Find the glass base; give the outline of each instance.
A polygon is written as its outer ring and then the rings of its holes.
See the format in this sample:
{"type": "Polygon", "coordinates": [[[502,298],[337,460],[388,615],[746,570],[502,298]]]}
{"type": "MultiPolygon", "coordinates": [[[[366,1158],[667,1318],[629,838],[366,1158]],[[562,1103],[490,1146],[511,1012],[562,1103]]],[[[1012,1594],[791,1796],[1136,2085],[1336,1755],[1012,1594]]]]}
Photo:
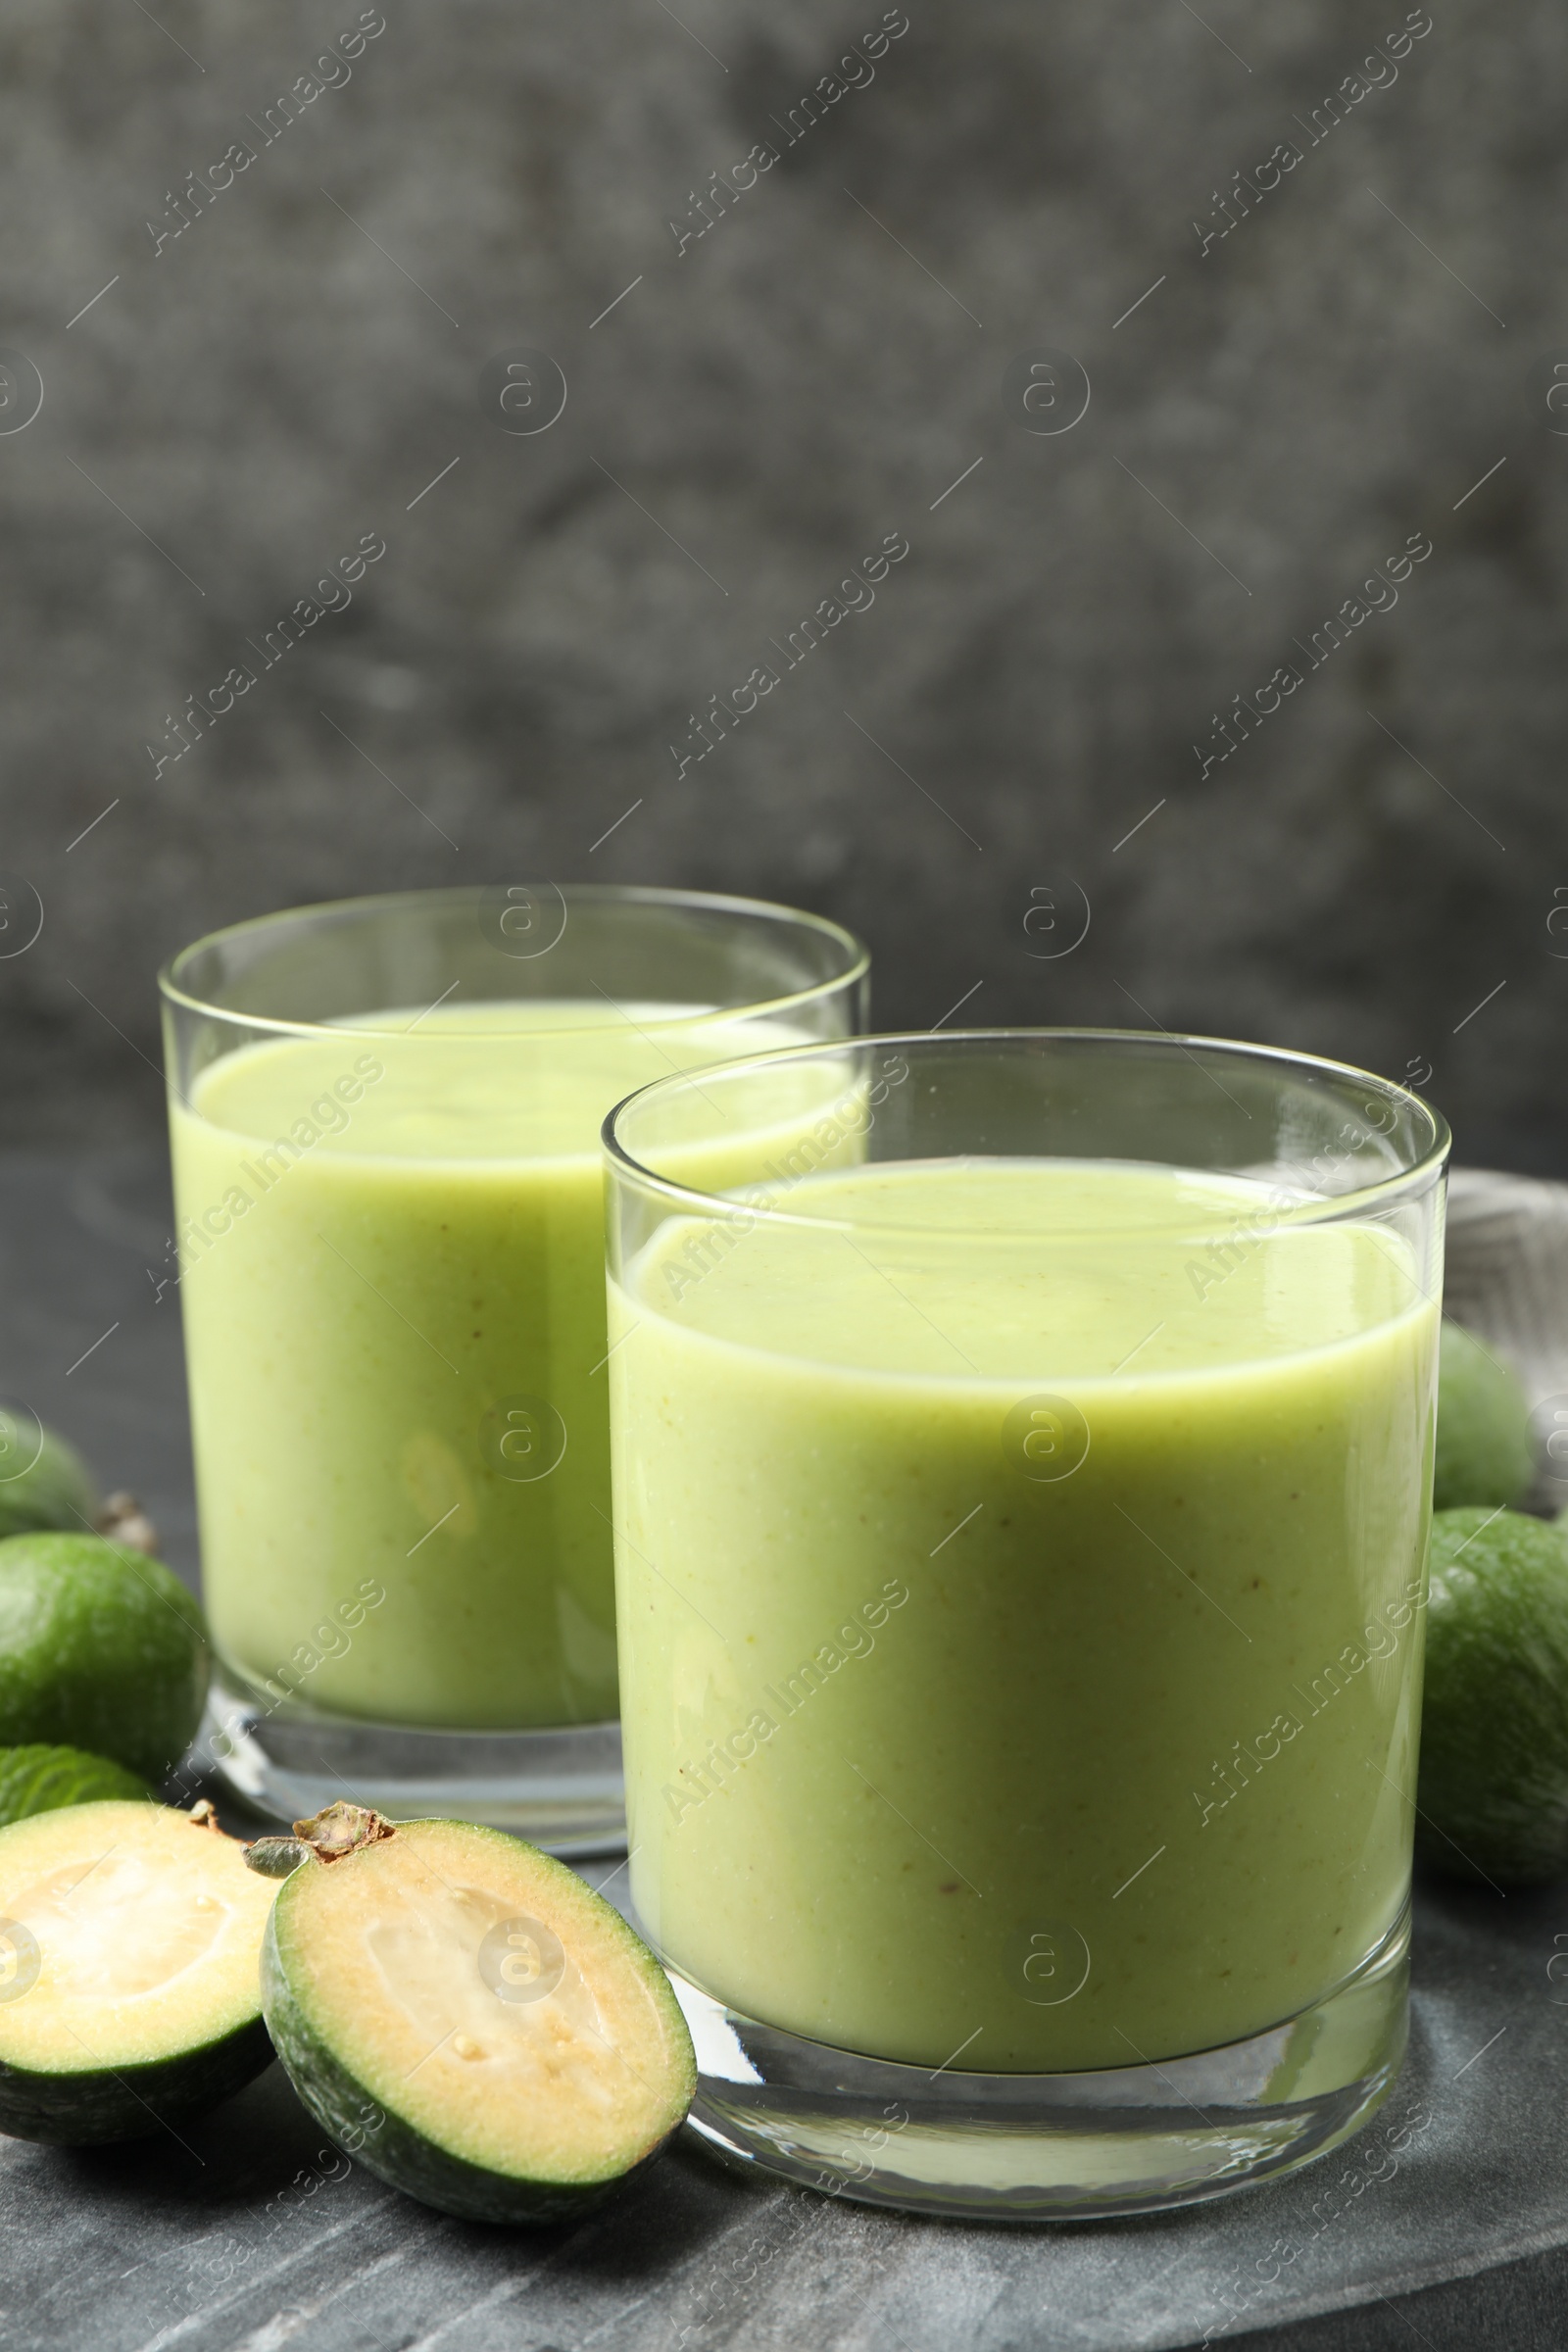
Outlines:
{"type": "Polygon", "coordinates": [[[412,1729],[330,1715],[295,1705],[266,1709],[220,1676],[215,1679],[199,1740],[220,1778],[251,1808],[291,1824],[341,1798],[372,1806],[395,1820],[441,1815],[509,1830],[559,1856],[583,1857],[618,1851],[626,1842],[619,1722],[522,1731],[467,1732],[412,1729]]]}
{"type": "Polygon", "coordinates": [[[669,1971],[697,2048],[700,2083],[689,2124],[712,2153],[855,2201],[934,2215],[1004,2222],[1107,2218],[1197,2203],[1296,2169],[1339,2145],[1363,2126],[1387,2097],[1403,2057],[1407,2026],[1409,1910],[1348,1981],[1300,2015],[1248,2040],[1191,2055],[1101,2072],[1043,2076],[963,2074],[868,2059],[759,2024],[729,2009],[669,1971]]]}

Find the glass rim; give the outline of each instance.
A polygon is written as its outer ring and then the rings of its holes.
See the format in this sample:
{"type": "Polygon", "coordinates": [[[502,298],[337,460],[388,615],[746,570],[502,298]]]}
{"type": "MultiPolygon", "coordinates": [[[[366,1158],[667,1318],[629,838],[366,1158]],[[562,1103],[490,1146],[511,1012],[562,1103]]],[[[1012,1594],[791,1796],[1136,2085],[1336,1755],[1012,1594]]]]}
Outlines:
{"type": "MultiPolygon", "coordinates": [[[[1420,1197],[1443,1177],[1452,1149],[1452,1134],[1444,1115],[1409,1088],[1350,1064],[1291,1049],[1170,1031],[1061,1026],[878,1033],[781,1048],[661,1077],[632,1092],[607,1114],[600,1132],[610,1175],[634,1181],[690,1212],[711,1219],[740,1213],[802,1231],[854,1233],[871,1230],[895,1236],[1005,1242],[1022,1237],[1069,1242],[1107,1232],[1126,1233],[1126,1226],[1073,1226],[1054,1235],[1036,1226],[962,1229],[864,1217],[836,1218],[802,1214],[746,1197],[763,1189],[759,1179],[731,1194],[711,1193],[663,1176],[634,1156],[618,1133],[622,1119],[653,1095],[702,1091],[702,1081],[857,1052],[916,1050],[944,1045],[1019,1047],[1042,1043],[1151,1047],[1189,1054],[1194,1048],[1348,1082],[1406,1107],[1427,1124],[1431,1137],[1418,1158],[1372,1183],[1333,1194],[1307,1193],[1280,1209],[1280,1222],[1294,1227],[1344,1220],[1405,1198],[1420,1197]]],[[[1149,1236],[1210,1235],[1223,1227],[1186,1221],[1136,1228],[1149,1236]]],[[[1126,1166],[1175,1166],[1174,1161],[1116,1161],[1126,1166]]],[[[973,1158],[1025,1156],[1010,1154],[964,1154],[973,1158]]]]}
{"type": "MultiPolygon", "coordinates": [[[[769,924],[788,925],[834,942],[846,956],[843,970],[804,988],[695,1012],[684,1008],[641,1024],[654,1031],[788,1011],[862,982],[871,966],[871,950],[851,931],[829,917],[774,902],[670,886],[550,882],[520,886],[558,894],[565,907],[569,900],[716,911],[769,924]]],[[[240,1010],[191,993],[182,983],[182,972],[203,950],[305,916],[327,917],[355,909],[369,915],[426,906],[435,901],[479,904],[493,884],[475,883],[355,896],[276,909],[209,931],[172,955],[158,970],[157,983],[163,1002],[183,1011],[271,1034],[302,1037],[332,1035],[404,1036],[411,1032],[348,1020],[313,1021],[240,1010]]],[[[604,1027],[626,1018],[618,1006],[610,1005],[604,1027]]],[[[540,1028],[527,1031],[530,1039],[568,1033],[540,1028]]],[[[595,1023],[570,1033],[593,1034],[595,1023]]],[[[451,1037],[448,1027],[432,1034],[451,1037]]]]}

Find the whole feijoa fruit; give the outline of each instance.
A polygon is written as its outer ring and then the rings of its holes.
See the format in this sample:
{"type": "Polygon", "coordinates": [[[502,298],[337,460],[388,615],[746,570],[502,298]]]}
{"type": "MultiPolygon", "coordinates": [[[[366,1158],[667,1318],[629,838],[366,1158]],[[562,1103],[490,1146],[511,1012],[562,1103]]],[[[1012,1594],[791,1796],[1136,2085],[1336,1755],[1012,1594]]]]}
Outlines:
{"type": "Polygon", "coordinates": [[[1434,1517],[1416,1836],[1422,1858],[1446,1872],[1505,1886],[1546,1883],[1568,1869],[1568,1535],[1562,1527],[1512,1512],[1473,1506],[1437,1513],[1434,1517]]]}
{"type": "Polygon", "coordinates": [[[95,1483],[82,1457],[62,1437],[32,1421],[30,1416],[0,1407],[0,1539],[35,1529],[77,1530],[92,1527],[99,1507],[95,1483]]]}
{"type": "Polygon", "coordinates": [[[1462,1326],[1446,1320],[1442,1324],[1433,1507],[1442,1510],[1468,1504],[1508,1505],[1518,1502],[1530,1489],[1535,1473],[1535,1448],[1528,1402],[1515,1374],[1462,1326]]]}
{"type": "Polygon", "coordinates": [[[109,1758],[151,1782],[159,1781],[182,1756],[199,1723],[211,1667],[205,1625],[198,1602],[164,1564],[94,1536],[38,1531],[0,1541],[0,1743],[61,1742],[109,1758]]]}

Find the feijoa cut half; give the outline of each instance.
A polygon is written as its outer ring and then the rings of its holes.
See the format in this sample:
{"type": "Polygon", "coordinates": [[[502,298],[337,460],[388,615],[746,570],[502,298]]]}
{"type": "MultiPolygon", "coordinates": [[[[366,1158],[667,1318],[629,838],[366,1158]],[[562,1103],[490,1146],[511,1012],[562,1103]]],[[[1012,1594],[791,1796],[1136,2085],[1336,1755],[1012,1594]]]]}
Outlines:
{"type": "Polygon", "coordinates": [[[206,1804],[188,1814],[147,1802],[106,1800],[45,1811],[0,1830],[0,2131],[15,2136],[74,2146],[141,2136],[214,2106],[263,2070],[272,2055],[261,2015],[259,1961],[271,1889],[245,1867],[243,1845],[222,1834],[206,1804]]]}
{"type": "Polygon", "coordinates": [[[279,1886],[263,1952],[264,2006],[274,2046],[302,2100],[325,2131],[380,2178],[439,2211],[486,2223],[549,2223],[581,2215],[654,2153],[685,2117],[695,2089],[695,2061],[684,2020],[659,1963],[616,1912],[563,1864],[503,1832],[442,1819],[391,1824],[361,1808],[337,1804],[295,1831],[308,1856],[279,1886]]]}

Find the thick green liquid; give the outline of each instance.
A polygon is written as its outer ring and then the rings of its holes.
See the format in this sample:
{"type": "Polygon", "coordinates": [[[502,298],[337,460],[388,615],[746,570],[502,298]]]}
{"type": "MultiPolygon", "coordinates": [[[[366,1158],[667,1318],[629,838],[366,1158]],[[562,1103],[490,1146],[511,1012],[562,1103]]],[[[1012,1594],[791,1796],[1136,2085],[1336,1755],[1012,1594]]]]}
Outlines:
{"type": "MultiPolygon", "coordinates": [[[[599,1125],[616,1100],[655,1077],[796,1038],[677,1008],[559,1004],[471,1005],[369,1016],[356,1029],[249,1047],[215,1061],[171,1112],[206,1599],[220,1653],[253,1679],[293,1681],[309,1705],[383,1722],[462,1729],[545,1726],[612,1719],[616,1709],[599,1125]],[[385,1589],[345,1642],[340,1618],[367,1581],[385,1589]]],[[[702,1179],[725,1184],[755,1171],[759,1138],[701,1155],[702,1179]]]]}
{"type": "Polygon", "coordinates": [[[620,1640],[633,1888],[639,1909],[671,1961],[743,2012],[828,2043],[922,2065],[1028,2072],[1111,2067],[1230,2042],[1296,2015],[1353,1970],[1396,1921],[1408,1890],[1437,1322],[1400,1239],[1363,1226],[1281,1224],[1261,1187],[1155,1168],[981,1161],[822,1173],[785,1203],[796,1216],[861,1219],[853,1232],[767,1223],[693,1254],[693,1225],[666,1224],[612,1299],[614,1397],[620,1640]]]}

